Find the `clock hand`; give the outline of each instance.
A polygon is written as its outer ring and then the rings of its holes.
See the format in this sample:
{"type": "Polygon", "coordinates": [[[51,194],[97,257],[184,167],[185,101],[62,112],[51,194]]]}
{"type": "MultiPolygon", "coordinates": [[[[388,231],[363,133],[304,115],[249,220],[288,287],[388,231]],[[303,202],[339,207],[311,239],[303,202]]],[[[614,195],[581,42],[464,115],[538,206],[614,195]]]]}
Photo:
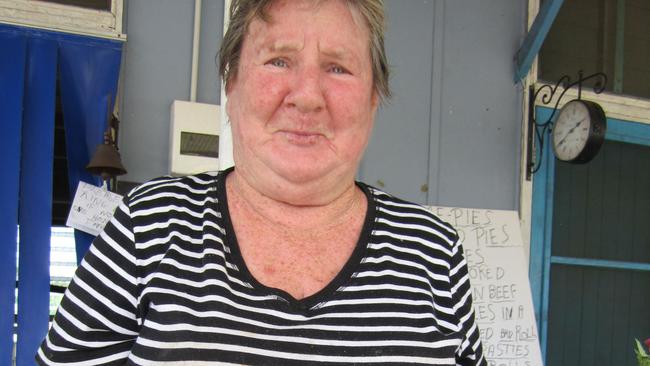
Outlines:
{"type": "Polygon", "coordinates": [[[580,124],[586,119],[584,118],[583,118],[577,122],[573,127],[568,130],[568,131],[560,141],[559,140],[558,146],[562,145],[568,137],[576,128],[580,126],[580,124]]]}

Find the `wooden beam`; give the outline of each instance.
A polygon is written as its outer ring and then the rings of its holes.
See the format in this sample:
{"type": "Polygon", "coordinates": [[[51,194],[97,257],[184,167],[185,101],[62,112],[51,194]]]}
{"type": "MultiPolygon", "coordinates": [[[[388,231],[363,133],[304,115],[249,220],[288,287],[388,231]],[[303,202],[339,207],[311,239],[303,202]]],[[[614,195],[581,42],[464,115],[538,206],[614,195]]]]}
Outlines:
{"type": "Polygon", "coordinates": [[[558,13],[564,0],[546,0],[542,5],[537,15],[516,56],[516,65],[514,81],[518,82],[526,76],[546,37],[550,28],[558,13]]]}

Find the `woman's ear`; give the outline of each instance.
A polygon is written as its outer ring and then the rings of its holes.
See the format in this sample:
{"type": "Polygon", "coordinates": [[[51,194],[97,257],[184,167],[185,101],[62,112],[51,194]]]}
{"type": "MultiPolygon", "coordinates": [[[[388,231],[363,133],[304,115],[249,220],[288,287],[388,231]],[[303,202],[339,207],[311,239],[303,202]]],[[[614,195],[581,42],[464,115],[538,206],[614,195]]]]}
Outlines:
{"type": "Polygon", "coordinates": [[[371,105],[373,109],[373,114],[375,114],[380,103],[380,100],[379,93],[375,90],[374,89],[371,98],[371,105]]]}
{"type": "Polygon", "coordinates": [[[233,85],[236,81],[236,75],[230,75],[229,79],[225,82],[224,81],[225,87],[225,93],[227,97],[231,92],[233,87],[233,85]]]}
{"type": "Polygon", "coordinates": [[[234,74],[225,85],[226,103],[225,102],[226,113],[229,118],[232,115],[231,106],[232,103],[229,102],[232,97],[236,97],[233,95],[233,91],[236,87],[237,78],[234,74]]]}

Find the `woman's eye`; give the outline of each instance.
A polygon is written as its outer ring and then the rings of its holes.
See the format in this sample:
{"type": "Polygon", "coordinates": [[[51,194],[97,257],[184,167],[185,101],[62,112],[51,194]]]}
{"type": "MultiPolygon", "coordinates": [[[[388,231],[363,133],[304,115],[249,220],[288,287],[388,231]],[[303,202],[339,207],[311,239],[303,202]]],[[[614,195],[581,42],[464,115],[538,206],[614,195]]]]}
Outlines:
{"type": "Polygon", "coordinates": [[[346,71],[343,67],[337,65],[333,65],[330,67],[330,71],[337,74],[343,74],[347,73],[347,69],[346,71]]]}
{"type": "Polygon", "coordinates": [[[276,67],[281,67],[283,68],[288,66],[287,62],[285,60],[279,58],[273,59],[266,63],[276,67]]]}

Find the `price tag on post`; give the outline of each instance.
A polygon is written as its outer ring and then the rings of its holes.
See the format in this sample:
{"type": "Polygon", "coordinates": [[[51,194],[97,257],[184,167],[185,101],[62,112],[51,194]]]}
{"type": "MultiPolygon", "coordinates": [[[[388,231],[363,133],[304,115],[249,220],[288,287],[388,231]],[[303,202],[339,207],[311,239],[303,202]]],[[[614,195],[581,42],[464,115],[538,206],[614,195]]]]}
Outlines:
{"type": "Polygon", "coordinates": [[[67,219],[66,225],[73,228],[98,236],[108,222],[112,217],[114,212],[123,197],[104,188],[96,186],[80,181],[67,219]]]}

